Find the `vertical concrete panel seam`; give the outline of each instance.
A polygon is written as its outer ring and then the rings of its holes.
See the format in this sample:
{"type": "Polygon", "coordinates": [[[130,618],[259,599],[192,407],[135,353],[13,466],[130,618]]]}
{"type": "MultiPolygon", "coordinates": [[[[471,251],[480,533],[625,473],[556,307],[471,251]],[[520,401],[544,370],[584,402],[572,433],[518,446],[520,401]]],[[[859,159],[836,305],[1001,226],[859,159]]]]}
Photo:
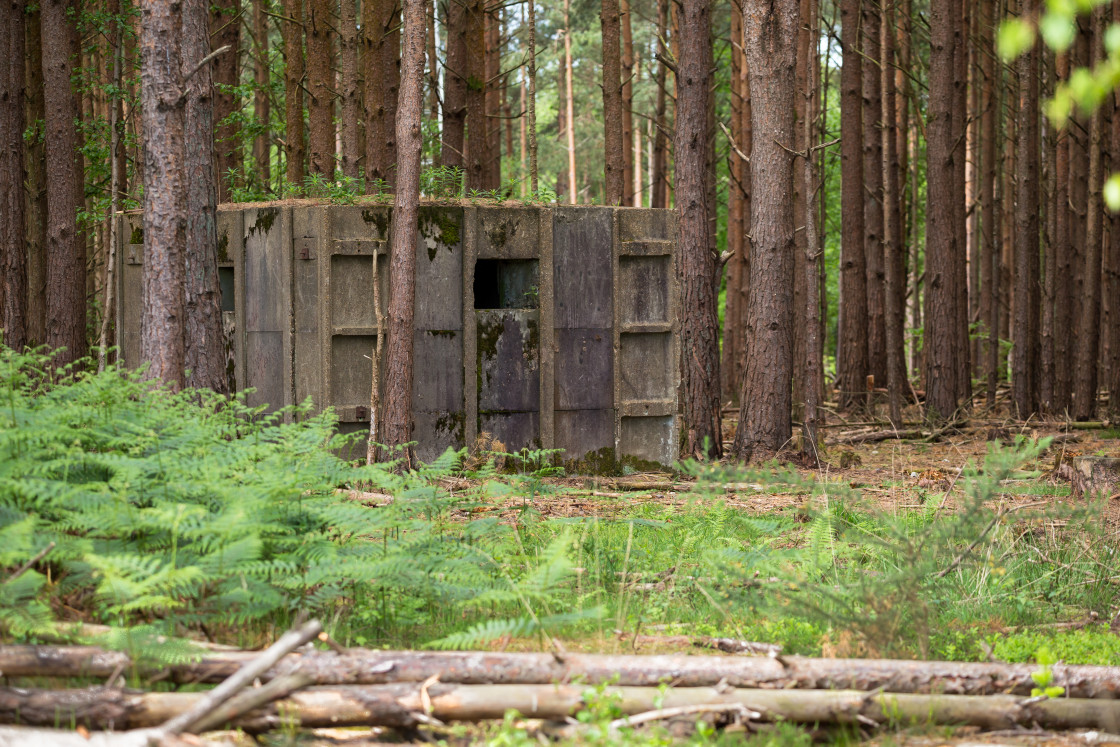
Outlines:
{"type": "Polygon", "coordinates": [[[616,458],[622,458],[621,445],[622,429],[621,386],[621,321],[619,317],[621,310],[619,299],[621,285],[620,266],[621,243],[619,233],[619,208],[615,207],[612,211],[611,261],[612,265],[612,306],[611,315],[613,347],[612,376],[612,407],[614,415],[614,447],[616,458]]]}
{"type": "Polygon", "coordinates": [[[478,433],[478,392],[476,370],[478,364],[477,355],[477,321],[474,309],[474,279],[476,259],[478,254],[478,209],[473,207],[463,207],[463,270],[462,274],[463,290],[463,360],[464,434],[465,446],[469,449],[473,449],[477,441],[478,433]]]}
{"type": "Polygon", "coordinates": [[[555,328],[553,234],[556,212],[548,208],[538,208],[538,295],[540,315],[539,323],[540,387],[540,436],[542,449],[551,449],[556,447],[555,428],[555,328]]]}
{"type": "Polygon", "coordinates": [[[246,303],[245,294],[245,252],[244,211],[238,210],[230,228],[230,242],[237,242],[231,249],[227,243],[234,263],[234,334],[235,380],[240,390],[245,389],[247,365],[246,359],[245,330],[246,321],[245,314],[246,303]]]}
{"type": "MultiPolygon", "coordinates": [[[[292,207],[283,207],[281,214],[281,237],[280,235],[282,286],[284,293],[282,308],[286,311],[288,324],[282,342],[283,357],[287,368],[284,379],[284,406],[289,407],[295,403],[295,347],[294,343],[295,323],[295,306],[293,302],[295,295],[294,254],[293,217],[292,207]]],[[[284,422],[289,422],[293,419],[291,413],[284,416],[284,422]]]]}

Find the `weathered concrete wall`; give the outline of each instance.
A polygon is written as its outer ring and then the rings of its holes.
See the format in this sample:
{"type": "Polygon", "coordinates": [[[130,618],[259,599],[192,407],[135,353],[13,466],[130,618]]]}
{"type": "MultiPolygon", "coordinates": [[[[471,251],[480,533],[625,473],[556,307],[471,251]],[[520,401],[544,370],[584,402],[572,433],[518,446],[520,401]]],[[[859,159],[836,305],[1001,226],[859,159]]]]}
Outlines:
{"type": "MultiPolygon", "coordinates": [[[[631,460],[669,464],[677,455],[678,316],[674,214],[668,211],[626,208],[424,205],[419,213],[415,319],[414,432],[420,458],[431,461],[448,447],[472,446],[485,431],[511,451],[527,446],[565,449],[564,460],[606,465],[631,460]]],[[[317,408],[334,406],[343,432],[368,429],[373,353],[379,331],[373,293],[373,255],[378,254],[378,289],[383,315],[391,292],[388,278],[391,208],[381,205],[338,206],[299,202],[221,207],[218,213],[223,287],[235,297],[223,299],[231,338],[232,379],[238,389],[255,389],[248,402],[279,407],[311,399],[317,408]]],[[[138,365],[143,249],[139,214],[122,215],[118,308],[120,344],[127,365],[138,365]]]]}

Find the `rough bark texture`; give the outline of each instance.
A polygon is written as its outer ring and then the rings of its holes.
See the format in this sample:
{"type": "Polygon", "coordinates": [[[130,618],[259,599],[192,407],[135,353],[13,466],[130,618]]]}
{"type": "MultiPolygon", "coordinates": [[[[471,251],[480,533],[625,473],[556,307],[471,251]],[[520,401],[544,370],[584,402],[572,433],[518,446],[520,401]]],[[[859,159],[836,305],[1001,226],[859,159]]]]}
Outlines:
{"type": "MultiPolygon", "coordinates": [[[[46,338],[46,279],[47,275],[46,236],[47,207],[46,200],[45,145],[41,129],[37,129],[34,136],[26,145],[26,179],[25,186],[28,301],[28,342],[33,345],[42,344],[46,338]]],[[[40,30],[41,10],[37,9],[25,15],[26,89],[25,123],[41,122],[44,118],[43,69],[41,54],[42,50],[40,30]]]]}
{"type": "MultiPolygon", "coordinates": [[[[391,231],[390,270],[390,296],[388,306],[388,336],[386,351],[385,391],[381,423],[384,444],[389,447],[403,446],[411,440],[412,424],[413,338],[415,275],[418,232],[419,187],[422,143],[423,74],[425,47],[425,13],[423,0],[404,0],[401,91],[396,123],[396,140],[398,144],[397,182],[391,231]]],[[[410,449],[403,455],[405,467],[411,463],[410,449]]],[[[382,453],[382,459],[397,458],[395,453],[382,453]]]]}
{"type": "Polygon", "coordinates": [[[485,31],[485,11],[484,0],[464,0],[466,7],[466,120],[467,140],[466,159],[468,189],[485,189],[486,165],[488,159],[487,134],[488,124],[486,116],[487,61],[485,31]]]}
{"type": "Polygon", "coordinates": [[[881,99],[882,95],[879,3],[866,1],[862,5],[862,68],[863,122],[864,232],[867,287],[867,302],[868,324],[866,337],[868,350],[868,373],[875,377],[876,386],[883,386],[887,379],[885,316],[886,312],[885,285],[883,187],[884,189],[881,99]]]}
{"type": "Polygon", "coordinates": [[[838,360],[838,384],[841,407],[848,408],[864,403],[865,381],[868,366],[867,357],[868,320],[864,218],[864,183],[862,145],[863,128],[862,89],[862,59],[859,45],[860,0],[840,0],[842,62],[841,79],[841,243],[838,360]]]}
{"type": "MultiPolygon", "coordinates": [[[[1018,128],[1017,189],[1015,231],[1016,262],[1014,291],[1017,311],[1013,324],[1012,375],[1013,398],[1020,418],[1026,418],[1035,413],[1038,405],[1039,345],[1039,208],[1039,185],[1040,173],[1039,150],[1039,93],[1038,89],[1039,51],[1036,46],[1024,53],[1017,63],[1019,74],[1018,128]]],[[[1034,0],[1025,0],[1022,11],[1030,16],[1037,4],[1034,0]]]]}
{"type": "Polygon", "coordinates": [[[626,196],[626,154],[623,129],[623,102],[621,82],[621,29],[619,0],[602,0],[600,17],[602,36],[602,89],[604,112],[604,150],[605,204],[610,205],[622,205],[626,196]]]}
{"type": "Polygon", "coordinates": [[[206,0],[182,0],[183,23],[181,64],[184,78],[197,68],[187,83],[183,161],[187,194],[184,262],[185,266],[185,316],[184,320],[185,366],[189,373],[186,378],[187,386],[228,393],[227,359],[222,320],[218,267],[218,243],[216,219],[217,197],[213,140],[208,135],[213,131],[214,103],[209,65],[198,68],[199,63],[210,53],[206,0]]]}
{"type": "Polygon", "coordinates": [[[801,268],[804,279],[804,325],[805,344],[801,363],[804,367],[804,388],[802,394],[804,404],[802,453],[814,459],[818,456],[818,428],[820,424],[819,409],[823,385],[823,364],[820,335],[821,325],[821,266],[823,262],[823,253],[820,242],[818,199],[820,186],[817,171],[818,154],[814,149],[820,114],[818,91],[820,85],[818,55],[816,51],[819,45],[819,0],[807,0],[805,31],[807,35],[804,46],[811,69],[807,73],[803,94],[805,102],[806,114],[803,124],[803,143],[806,151],[803,159],[805,199],[804,211],[805,231],[805,260],[801,268]]]}
{"type": "Polygon", "coordinates": [[[635,67],[635,62],[632,27],[632,13],[629,0],[621,0],[620,5],[621,40],[622,122],[622,131],[624,162],[624,199],[623,204],[641,207],[641,131],[634,126],[633,111],[633,97],[634,83],[640,76],[641,66],[635,67]]]}
{"type": "Polygon", "coordinates": [[[501,188],[501,121],[500,116],[501,93],[499,89],[503,84],[500,76],[501,53],[501,42],[500,25],[497,16],[502,3],[495,0],[484,0],[484,35],[485,43],[484,108],[485,116],[484,121],[485,148],[482,159],[481,188],[487,190],[495,190],[501,188]]]}
{"type": "Polygon", "coordinates": [[[564,61],[563,70],[565,103],[564,101],[566,127],[560,128],[565,130],[567,153],[567,173],[568,201],[572,204],[577,203],[577,180],[576,171],[574,101],[571,43],[570,10],[570,0],[565,0],[564,9],[564,61]]]}
{"type": "Polygon", "coordinates": [[[683,19],[678,67],[677,124],[675,138],[675,188],[678,216],[683,317],[681,326],[682,384],[686,438],[682,447],[687,455],[718,457],[722,452],[722,438],[720,428],[719,365],[716,278],[716,259],[711,250],[711,228],[708,218],[708,192],[705,176],[709,147],[707,118],[710,71],[705,62],[705,47],[710,44],[711,8],[709,0],[686,0],[682,6],[683,19]]]}
{"type": "Polygon", "coordinates": [[[254,139],[253,154],[256,171],[256,182],[261,189],[268,189],[271,185],[271,152],[272,132],[270,123],[271,117],[271,100],[269,94],[270,79],[269,40],[269,19],[263,3],[256,3],[253,10],[256,62],[254,69],[254,115],[259,125],[263,128],[254,139]]]}
{"type": "Polygon", "coordinates": [[[302,186],[305,174],[306,148],[304,134],[304,97],[302,83],[304,72],[303,27],[302,0],[284,0],[284,14],[286,18],[281,24],[284,47],[285,67],[286,181],[293,185],[302,186]]]}
{"type": "MultiPolygon", "coordinates": [[[[569,653],[560,660],[548,653],[386,651],[353,649],[344,654],[322,651],[288,655],[261,678],[269,680],[299,672],[309,675],[316,685],[353,685],[404,682],[419,683],[438,673],[441,681],[468,684],[522,685],[572,681],[580,677],[588,686],[612,682],[621,686],[655,686],[670,678],[676,687],[715,687],[722,681],[733,687],[780,689],[883,689],[889,692],[982,695],[1006,694],[1027,696],[1035,685],[1031,675],[1039,668],[1033,664],[857,659],[820,659],[799,656],[767,657],[712,657],[685,655],[620,655],[569,653]]],[[[0,646],[0,667],[10,677],[50,676],[107,678],[121,666],[131,666],[127,655],[87,646],[0,646]]],[[[1120,699],[1120,667],[1055,664],[1053,670],[1054,681],[1061,684],[1070,698],[1120,699]]],[[[200,661],[167,668],[171,681],[217,683],[231,676],[260,652],[237,651],[226,653],[208,653],[200,661]]],[[[141,662],[139,670],[151,674],[163,669],[150,670],[141,662]]]]}
{"type": "Polygon", "coordinates": [[[397,102],[401,83],[400,70],[400,5],[398,0],[373,0],[363,3],[363,22],[365,49],[365,106],[366,140],[365,171],[368,189],[373,189],[374,180],[379,179],[395,185],[397,153],[396,126],[397,102]]]}
{"type": "Polygon", "coordinates": [[[341,89],[341,133],[340,166],[344,175],[353,178],[360,177],[360,160],[359,131],[361,103],[359,93],[358,60],[358,33],[355,0],[341,0],[339,24],[340,48],[339,60],[341,89]]]}
{"type": "MultiPolygon", "coordinates": [[[[1086,221],[1086,237],[1082,275],[1081,313],[1077,330],[1076,363],[1077,369],[1073,394],[1073,416],[1079,420],[1090,420],[1094,416],[1097,402],[1099,349],[1100,343],[1102,230],[1103,226],[1102,201],[1101,197],[1103,170],[1101,145],[1102,133],[1102,114],[1099,109],[1091,115],[1089,131],[1088,195],[1086,221]]],[[[1103,57],[1104,5],[1098,5],[1093,12],[1093,43],[1092,60],[1099,60],[1103,57]]]]}
{"type": "MultiPolygon", "coordinates": [[[[1051,295],[1053,304],[1053,326],[1055,330],[1070,330],[1073,281],[1071,266],[1069,191],[1070,151],[1069,127],[1056,131],[1055,158],[1055,170],[1056,188],[1052,209],[1055,213],[1055,231],[1050,248],[1054,259],[1055,271],[1052,276],[1047,278],[1048,283],[1053,280],[1051,295]]],[[[1054,339],[1053,388],[1052,412],[1064,413],[1071,409],[1072,402],[1073,340],[1070,334],[1057,334],[1054,339]]],[[[1058,82],[1069,79],[1069,54],[1063,53],[1056,57],[1056,77],[1058,82]]]]}
{"type": "Polygon", "coordinates": [[[1073,496],[1079,498],[1089,498],[1114,499],[1120,495],[1120,458],[1095,457],[1076,457],[1073,462],[1071,480],[1073,496]]]}
{"type": "Polygon", "coordinates": [[[213,0],[209,5],[209,30],[211,35],[207,41],[216,49],[228,45],[229,50],[218,56],[213,63],[212,78],[215,87],[212,116],[216,129],[212,129],[214,160],[218,181],[218,201],[229,202],[229,170],[241,167],[239,147],[240,135],[238,125],[233,120],[222,125],[240,106],[232,89],[240,84],[240,40],[241,12],[239,0],[213,0]]]}
{"type": "MultiPolygon", "coordinates": [[[[1103,382],[1109,390],[1109,418],[1112,423],[1120,422],[1120,213],[1112,213],[1110,217],[1108,274],[1106,279],[1107,285],[1106,292],[1112,303],[1113,315],[1108,329],[1109,339],[1109,359],[1107,367],[1108,375],[1107,380],[1103,382]]],[[[1120,104],[1114,103],[1110,137],[1110,146],[1111,166],[1113,170],[1120,168],[1120,104]]],[[[1120,20],[1120,0],[1114,0],[1112,8],[1114,21],[1120,20]]]]}
{"type": "Polygon", "coordinates": [[[726,288],[724,322],[721,352],[721,392],[723,402],[736,402],[742,381],[742,368],[739,364],[739,352],[742,347],[746,301],[746,261],[748,225],[744,221],[743,211],[747,188],[742,179],[744,159],[738,153],[746,155],[749,144],[743,143],[742,117],[744,105],[742,78],[746,74],[742,6],[738,3],[732,3],[730,29],[731,79],[731,131],[735,147],[728,148],[728,164],[730,177],[728,186],[727,251],[731,254],[726,264],[726,288]]]}
{"type": "Polygon", "coordinates": [[[995,93],[996,88],[994,79],[997,69],[994,20],[996,0],[985,0],[981,5],[982,14],[981,22],[983,50],[980,57],[983,82],[981,97],[981,159],[980,202],[982,258],[981,277],[982,291],[981,310],[987,333],[985,363],[987,379],[987,403],[994,405],[998,380],[999,346],[999,293],[998,289],[1000,216],[995,198],[996,184],[999,177],[999,153],[998,138],[1000,114],[995,93]]]}
{"type": "Polygon", "coordinates": [[[896,87],[894,74],[895,58],[894,2],[884,6],[881,12],[881,84],[882,94],[881,109],[883,164],[883,252],[885,276],[884,293],[885,318],[884,323],[889,414],[892,425],[896,428],[902,427],[902,403],[907,382],[903,348],[904,341],[905,248],[903,243],[896,127],[896,87]]]}
{"type": "Polygon", "coordinates": [[[75,124],[78,112],[71,87],[72,64],[69,41],[73,31],[68,12],[74,0],[45,0],[40,4],[45,123],[45,157],[47,177],[47,261],[46,344],[53,349],[65,347],[65,351],[52,359],[57,367],[70,363],[86,355],[86,251],[84,237],[77,228],[76,212],[82,204],[81,156],[77,148],[78,140],[75,124]]]}
{"type": "Polygon", "coordinates": [[[971,402],[971,379],[968,308],[969,301],[967,239],[968,206],[966,202],[967,124],[969,117],[967,106],[969,17],[975,0],[959,0],[952,8],[956,15],[954,30],[954,55],[953,102],[951,110],[953,153],[953,181],[954,199],[952,212],[955,241],[953,284],[956,294],[954,301],[954,340],[956,364],[954,369],[957,401],[967,408],[971,402]]]}
{"type": "Polygon", "coordinates": [[[955,262],[964,250],[958,246],[954,211],[960,210],[954,176],[955,159],[963,157],[963,148],[956,148],[953,119],[955,64],[955,32],[959,23],[959,3],[934,3],[930,12],[931,41],[927,135],[927,195],[924,353],[925,357],[926,406],[929,417],[945,419],[954,416],[959,404],[957,381],[957,295],[955,262]]]}
{"type": "Polygon", "coordinates": [[[441,165],[461,167],[465,166],[465,135],[467,79],[466,10],[461,2],[448,2],[446,33],[446,58],[444,70],[441,151],[440,155],[441,165]]]}
{"type": "MultiPolygon", "coordinates": [[[[965,724],[990,729],[1021,729],[1026,726],[1060,729],[1116,729],[1120,714],[1117,702],[1067,698],[1038,699],[1024,703],[1022,696],[1000,695],[980,697],[936,694],[869,693],[861,690],[767,690],[720,688],[664,688],[652,687],[607,687],[604,693],[624,715],[636,715],[664,708],[692,709],[701,706],[724,705],[730,712],[757,710],[752,719],[810,724],[849,724],[890,722],[902,725],[965,724]]],[[[502,719],[511,709],[531,718],[562,720],[587,708],[585,684],[486,685],[410,684],[308,689],[234,719],[233,725],[251,733],[280,729],[291,719],[304,728],[364,726],[414,727],[421,723],[421,712],[444,722],[502,719]]],[[[56,726],[59,722],[120,730],[156,726],[202,701],[206,693],[134,693],[105,687],[57,692],[3,687],[0,691],[0,720],[38,726],[56,726]]]]}
{"type": "MultiPolygon", "coordinates": [[[[656,80],[657,84],[655,110],[654,117],[656,130],[654,138],[653,163],[651,178],[651,207],[660,208],[668,208],[667,191],[667,164],[668,150],[667,119],[666,115],[667,103],[668,68],[663,61],[659,61],[656,80]]],[[[665,44],[668,32],[669,0],[658,0],[658,56],[663,59],[667,58],[668,51],[665,44]]]]}
{"type": "Polygon", "coordinates": [[[794,156],[783,145],[794,141],[794,105],[799,7],[797,0],[752,0],[744,4],[744,20],[752,102],[753,133],[767,133],[752,145],[752,176],[750,290],[746,336],[749,352],[740,408],[740,423],[735,440],[735,454],[742,459],[767,459],[784,447],[791,437],[791,380],[793,361],[793,276],[795,261],[793,179],[794,156]]]}
{"type": "Polygon", "coordinates": [[[18,351],[28,343],[27,304],[27,256],[25,244],[24,156],[23,136],[24,132],[25,39],[23,3],[16,0],[0,0],[0,212],[4,217],[0,224],[0,326],[3,343],[18,351]]]}
{"type": "MultiPolygon", "coordinates": [[[[309,152],[309,172],[333,179],[335,167],[335,134],[333,116],[333,99],[334,77],[331,66],[333,29],[330,0],[309,0],[306,23],[308,112],[309,152]]],[[[384,72],[379,69],[378,76],[384,72]]]]}
{"type": "Polygon", "coordinates": [[[184,251],[187,227],[187,187],[183,158],[186,102],[181,95],[182,65],[180,50],[180,36],[182,28],[182,5],[174,0],[158,0],[144,4],[141,19],[141,94],[144,140],[143,182],[145,186],[143,219],[144,241],[144,261],[142,274],[141,359],[151,363],[146,375],[177,387],[183,385],[185,361],[184,338],[184,251]]]}

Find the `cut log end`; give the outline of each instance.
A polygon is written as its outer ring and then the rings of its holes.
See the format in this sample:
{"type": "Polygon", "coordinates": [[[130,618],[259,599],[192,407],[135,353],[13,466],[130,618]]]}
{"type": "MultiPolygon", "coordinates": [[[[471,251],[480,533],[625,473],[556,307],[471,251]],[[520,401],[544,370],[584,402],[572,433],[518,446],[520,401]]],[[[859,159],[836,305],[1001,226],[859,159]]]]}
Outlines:
{"type": "Polygon", "coordinates": [[[1071,478],[1073,494],[1075,498],[1095,497],[1120,498],[1120,458],[1087,456],[1074,458],[1071,478]]]}

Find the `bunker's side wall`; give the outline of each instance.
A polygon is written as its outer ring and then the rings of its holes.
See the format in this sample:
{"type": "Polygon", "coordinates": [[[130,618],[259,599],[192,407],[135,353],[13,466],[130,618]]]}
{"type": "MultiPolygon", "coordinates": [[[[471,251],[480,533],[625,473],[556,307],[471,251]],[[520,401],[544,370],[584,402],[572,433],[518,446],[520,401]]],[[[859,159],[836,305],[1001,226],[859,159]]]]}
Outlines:
{"type": "MultiPolygon", "coordinates": [[[[431,461],[448,447],[475,445],[483,433],[510,450],[533,447],[565,449],[565,460],[673,462],[678,450],[677,414],[679,302],[676,271],[675,216],[670,211],[627,208],[425,205],[420,210],[415,303],[413,409],[419,457],[431,461]]],[[[377,254],[378,296],[384,317],[391,290],[388,280],[391,208],[381,205],[340,206],[300,203],[224,206],[219,211],[220,263],[232,382],[237,390],[255,389],[248,402],[280,407],[311,399],[317,409],[334,406],[343,432],[368,429],[373,353],[380,330],[374,302],[373,258],[377,254]]],[[[126,365],[138,366],[143,240],[139,214],[124,214],[119,250],[118,339],[126,365]]]]}

